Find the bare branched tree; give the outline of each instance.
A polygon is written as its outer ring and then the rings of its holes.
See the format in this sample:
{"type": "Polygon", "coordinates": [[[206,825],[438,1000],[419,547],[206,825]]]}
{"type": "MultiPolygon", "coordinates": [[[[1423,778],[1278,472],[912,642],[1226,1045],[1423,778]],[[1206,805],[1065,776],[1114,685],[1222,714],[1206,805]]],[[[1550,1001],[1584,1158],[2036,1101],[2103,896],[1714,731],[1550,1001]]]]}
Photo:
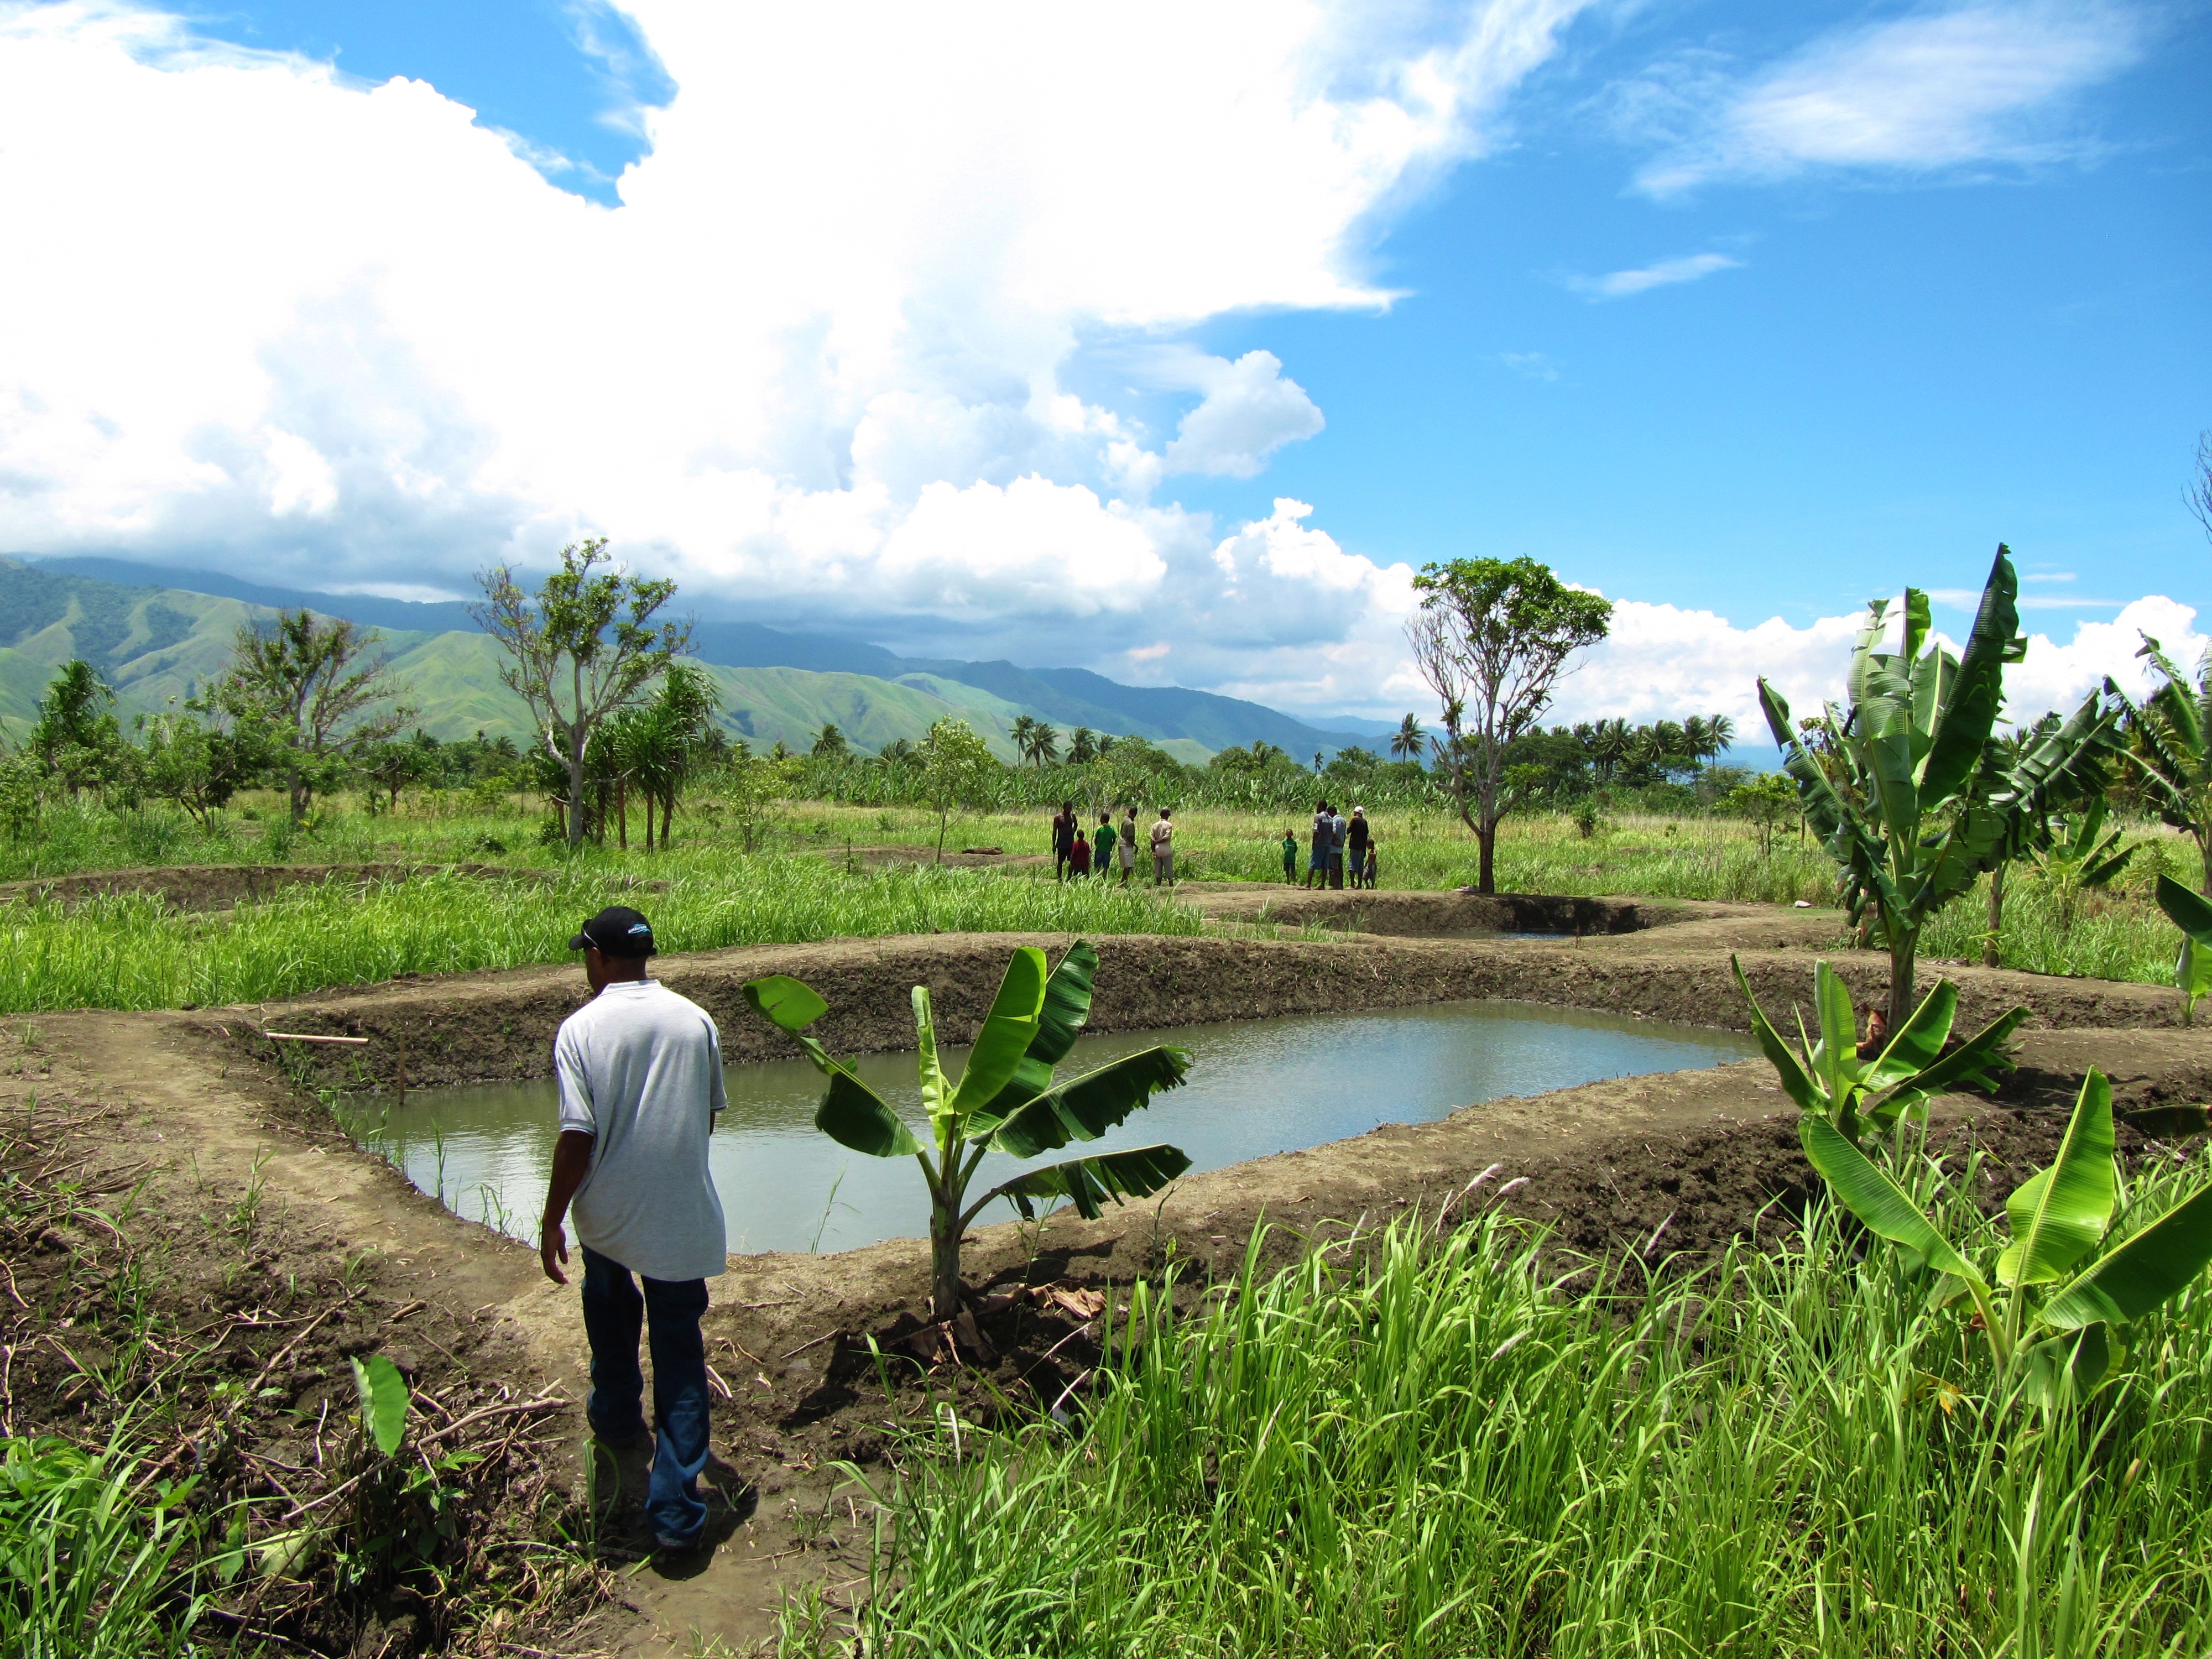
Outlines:
{"type": "Polygon", "coordinates": [[[2199,521],[2209,538],[2212,538],[2212,430],[2200,432],[2196,451],[2194,471],[2185,489],[2185,499],[2192,514],[2199,521]]]}

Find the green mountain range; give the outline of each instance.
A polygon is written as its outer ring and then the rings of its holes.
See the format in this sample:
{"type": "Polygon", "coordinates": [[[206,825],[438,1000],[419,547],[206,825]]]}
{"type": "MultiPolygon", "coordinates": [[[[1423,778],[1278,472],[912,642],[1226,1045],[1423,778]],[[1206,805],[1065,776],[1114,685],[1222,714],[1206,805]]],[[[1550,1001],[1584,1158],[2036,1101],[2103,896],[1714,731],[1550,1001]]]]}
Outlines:
{"type": "MultiPolygon", "coordinates": [[[[378,629],[419,726],[444,740],[482,732],[528,740],[532,728],[523,705],[498,679],[499,649],[487,635],[450,623],[466,617],[460,607],[267,590],[216,578],[231,593],[107,579],[108,574],[159,576],[153,568],[102,560],[39,561],[0,557],[0,729],[20,738],[46,686],[64,662],[82,656],[115,687],[125,720],[191,695],[227,665],[238,629],[296,603],[378,629]],[[417,619],[434,625],[414,629],[392,624],[417,619]]],[[[806,748],[824,722],[835,722],[857,748],[872,752],[898,738],[915,740],[948,714],[969,720],[1003,759],[1015,759],[1008,730],[1020,715],[1149,738],[1182,761],[1200,764],[1220,748],[1263,738],[1300,754],[1341,747],[1354,734],[1320,730],[1258,705],[1177,688],[1133,688],[1078,670],[1022,670],[1011,664],[906,660],[868,645],[725,622],[698,626],[698,658],[720,690],[725,726],[756,744],[806,748]],[[759,660],[779,655],[796,656],[813,667],[759,660]]]]}

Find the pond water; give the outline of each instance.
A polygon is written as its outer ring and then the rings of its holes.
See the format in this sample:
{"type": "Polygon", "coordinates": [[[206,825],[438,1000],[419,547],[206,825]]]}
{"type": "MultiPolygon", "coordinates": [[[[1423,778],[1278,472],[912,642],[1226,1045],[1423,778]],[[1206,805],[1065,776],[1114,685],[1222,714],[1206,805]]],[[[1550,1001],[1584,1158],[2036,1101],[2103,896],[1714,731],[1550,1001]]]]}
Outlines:
{"type": "MultiPolygon", "coordinates": [[[[1756,1054],[1753,1039],[1725,1030],[1511,1002],[1467,1001],[1085,1036],[1058,1072],[1062,1079],[1156,1043],[1180,1046],[1194,1056],[1188,1080],[1097,1142],[1075,1146],[1038,1162],[1162,1141],[1182,1147],[1200,1170],[1360,1134],[1382,1123],[1435,1121],[1461,1106],[1623,1076],[1711,1066],[1756,1054]]],[[[918,1170],[909,1158],[879,1160],[847,1151],[812,1127],[824,1081],[805,1060],[729,1067],[728,1103],[710,1145],[732,1251],[845,1249],[889,1237],[926,1236],[926,1211],[918,1170]]],[[[410,1091],[404,1108],[366,1102],[351,1109],[348,1127],[459,1212],[534,1243],[556,1127],[554,1084],[548,1080],[520,1085],[410,1091]]],[[[921,1121],[911,1053],[861,1056],[855,1064],[862,1079],[918,1125],[921,1121]]],[[[975,1194],[1022,1166],[994,1155],[981,1165],[975,1194]]],[[[966,1051],[949,1049],[946,1069],[956,1077],[966,1051]]],[[[994,1207],[982,1222],[1012,1216],[994,1207]]]]}

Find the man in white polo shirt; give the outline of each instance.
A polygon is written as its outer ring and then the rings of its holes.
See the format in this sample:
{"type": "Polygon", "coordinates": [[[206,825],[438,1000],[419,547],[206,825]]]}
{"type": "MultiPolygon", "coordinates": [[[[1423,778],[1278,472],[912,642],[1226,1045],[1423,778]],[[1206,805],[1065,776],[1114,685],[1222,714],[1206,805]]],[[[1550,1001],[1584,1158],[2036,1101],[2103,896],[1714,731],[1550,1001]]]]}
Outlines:
{"type": "Polygon", "coordinates": [[[705,1011],[648,977],[647,963],[656,949],[649,921],[636,910],[617,905],[599,912],[569,944],[580,951],[594,998],[562,1024],[554,1043],[561,1125],[541,1231],[541,1262],[549,1279],[565,1285],[568,1255],[562,1224],[571,1205],[584,1266],[581,1305],[592,1359],[587,1417],[597,1439],[618,1451],[639,1445],[646,1436],[638,1349],[641,1325],[649,1320],[657,1435],[645,1516],[663,1548],[682,1550],[698,1543],[707,1514],[696,1486],[708,1454],[708,1392],[699,1318],[708,1304],[705,1279],[725,1272],[727,1234],[708,1159],[714,1117],[726,1104],[718,1031],[705,1011]]]}

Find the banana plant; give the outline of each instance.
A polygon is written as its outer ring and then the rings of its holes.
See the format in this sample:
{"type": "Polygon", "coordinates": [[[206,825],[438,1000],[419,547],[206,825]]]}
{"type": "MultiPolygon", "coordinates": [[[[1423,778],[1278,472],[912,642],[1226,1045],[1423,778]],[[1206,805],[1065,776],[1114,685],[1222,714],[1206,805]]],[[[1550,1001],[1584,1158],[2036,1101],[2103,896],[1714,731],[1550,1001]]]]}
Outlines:
{"type": "Polygon", "coordinates": [[[1994,1091],[1996,1073],[2015,1065],[2006,1043],[2029,1012],[2024,1006],[2012,1008],[1947,1054],[1943,1052],[1956,1012],[1958,992],[1950,981],[1941,981],[1870,1061],[1860,1059],[1856,1012],[1847,987],[1824,958],[1815,963],[1814,1002],[1820,1037],[1810,1039],[1799,1018],[1800,1051],[1793,1051],[1760,1006],[1735,956],[1730,958],[1737,984],[1749,1006],[1755,1035],[1788,1095],[1802,1110],[1801,1136],[1808,1135],[1816,1119],[1856,1146],[1868,1130],[1887,1133],[1936,1095],[1969,1086],[1994,1091]]]}
{"type": "Polygon", "coordinates": [[[1854,926],[1863,923],[1892,958],[1887,1023],[1901,1029],[1914,1006],[1917,945],[1927,919],[2008,857],[2017,855],[2011,831],[2021,814],[2063,806],[2101,779],[2104,757],[2118,749],[2116,729],[2124,701],[2109,679],[2066,721],[2027,748],[2017,761],[1996,766],[1988,751],[2002,697],[2002,668],[2025,654],[2018,629],[2017,581],[2007,549],[2000,544],[1963,653],[1931,643],[1930,604],[1924,592],[1907,588],[1902,605],[1900,650],[1880,650],[1893,629],[1888,600],[1873,600],[1850,660],[1845,706],[1831,704],[1810,736],[1793,725],[1788,702],[1761,678],[1759,698],[1808,822],[1839,867],[1839,884],[1854,926]],[[1820,765],[1821,752],[1839,763],[1836,777],[1820,765]]]}
{"type": "Polygon", "coordinates": [[[986,1206],[1002,1197],[1030,1218],[1038,1200],[1070,1201],[1086,1219],[1100,1215],[1103,1200],[1150,1197],[1190,1168],[1190,1159],[1177,1148],[1159,1144],[1077,1158],[1022,1173],[968,1200],[968,1189],[984,1156],[994,1151],[1022,1159],[1101,1136],[1161,1091],[1181,1085],[1190,1060],[1187,1052],[1170,1047],[1152,1047],[1058,1085],[1053,1075],[1087,1020],[1098,959],[1091,944],[1078,940],[1048,975],[1043,951],[1028,945],[1016,950],[957,1084],[940,1064],[928,989],[916,985],[912,992],[921,1098],[928,1118],[929,1142],[920,1141],[890,1107],[806,1030],[829,1010],[820,995],[793,977],[774,975],[744,983],[741,992],[753,1009],[794,1038],[830,1083],[816,1115],[817,1127],[854,1151],[880,1158],[915,1157],[929,1194],[933,1316],[941,1322],[960,1312],[960,1248],[963,1233],[986,1206]]]}
{"type": "Polygon", "coordinates": [[[2086,810],[2069,821],[2054,827],[2042,843],[2031,848],[2030,856],[2057,903],[2061,935],[2069,933],[2081,892],[2107,886],[2129,864],[2136,849],[2121,848],[2122,830],[2104,831],[2106,804],[2100,795],[2090,801],[2086,810]]]}
{"type": "Polygon", "coordinates": [[[2155,895],[2157,905],[2184,933],[2174,970],[2176,983],[2183,997],[2183,1024],[2192,1024],[2195,1006],[2212,988],[2212,902],[2161,873],[2157,879],[2155,895]]]}
{"type": "Polygon", "coordinates": [[[1988,1274],[1940,1231],[1899,1183],[1824,1118],[1808,1116],[1803,1126],[1808,1157],[1840,1203],[1875,1235],[1909,1249],[1948,1277],[1950,1290],[1972,1299],[2001,1380],[2015,1376],[2029,1400],[2051,1407],[2088,1397],[2124,1349],[2128,1328],[2187,1287],[2212,1260],[2212,1185],[2207,1185],[2143,1225],[2117,1237],[2112,1225],[2118,1192],[2111,1090],[2106,1078],[2093,1067],[2087,1075],[2055,1160],[2014,1190],[2005,1206],[2011,1237],[1988,1274]]]}
{"type": "Polygon", "coordinates": [[[2202,872],[2199,890],[2212,894],[2212,655],[2201,661],[2194,679],[2167,658],[2158,640],[2142,634],[2142,647],[2136,654],[2148,659],[2162,678],[2159,689],[2129,714],[2127,760],[2138,776],[2146,798],[2164,822],[2189,834],[2197,845],[2202,872]]]}

